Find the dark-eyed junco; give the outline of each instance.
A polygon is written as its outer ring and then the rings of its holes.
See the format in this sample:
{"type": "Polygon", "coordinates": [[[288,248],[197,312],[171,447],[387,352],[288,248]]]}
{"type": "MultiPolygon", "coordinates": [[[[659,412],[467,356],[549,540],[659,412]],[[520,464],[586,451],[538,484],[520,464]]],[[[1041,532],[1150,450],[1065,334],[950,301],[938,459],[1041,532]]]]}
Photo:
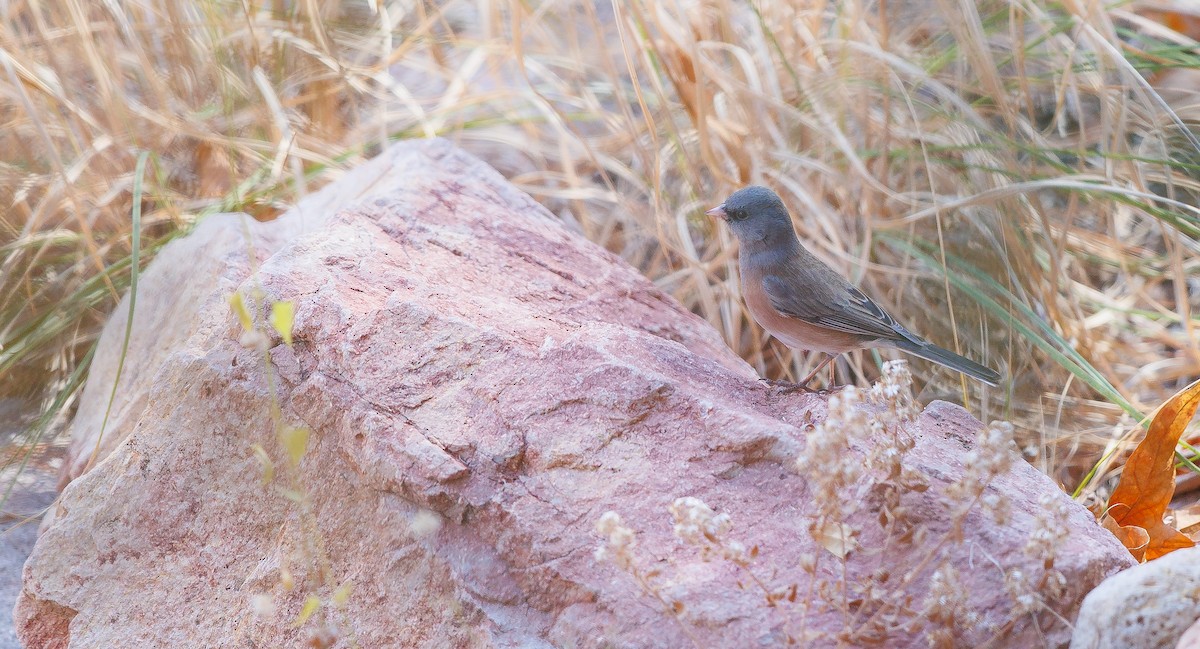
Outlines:
{"type": "Polygon", "coordinates": [[[743,295],[751,315],[763,328],[792,348],[823,352],[828,357],[798,385],[806,386],[818,372],[838,355],[851,350],[874,347],[893,347],[958,371],[995,387],[1002,378],[998,372],[923,340],[898,323],[872,300],[802,246],[795,232],[787,209],[777,194],[766,187],[750,186],[735,192],[722,204],[706,213],[724,219],[740,242],[739,265],[743,295]]]}

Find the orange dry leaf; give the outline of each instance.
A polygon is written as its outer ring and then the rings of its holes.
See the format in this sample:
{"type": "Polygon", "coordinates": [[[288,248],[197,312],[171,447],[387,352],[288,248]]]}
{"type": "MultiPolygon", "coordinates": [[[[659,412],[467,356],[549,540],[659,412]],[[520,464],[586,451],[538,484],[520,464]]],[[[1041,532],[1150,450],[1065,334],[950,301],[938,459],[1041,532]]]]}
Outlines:
{"type": "Polygon", "coordinates": [[[1200,37],[1200,14],[1177,2],[1179,6],[1175,8],[1163,7],[1146,7],[1137,9],[1136,12],[1146,18],[1154,21],[1194,40],[1200,37]]]}
{"type": "Polygon", "coordinates": [[[1177,549],[1196,545],[1188,537],[1163,522],[1163,516],[1174,492],[1175,449],[1184,430],[1200,405],[1200,381],[1196,381],[1175,395],[1163,405],[1153,420],[1145,437],[1132,452],[1124,468],[1118,485],[1109,500],[1104,526],[1114,532],[1138,560],[1151,560],[1177,549]]]}

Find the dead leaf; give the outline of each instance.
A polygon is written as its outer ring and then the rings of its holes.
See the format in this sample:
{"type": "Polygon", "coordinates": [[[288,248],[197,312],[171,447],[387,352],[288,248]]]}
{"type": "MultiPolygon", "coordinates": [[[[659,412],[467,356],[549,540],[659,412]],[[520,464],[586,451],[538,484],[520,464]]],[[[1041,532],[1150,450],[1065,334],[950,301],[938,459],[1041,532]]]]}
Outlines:
{"type": "Polygon", "coordinates": [[[206,141],[199,141],[193,151],[193,160],[192,164],[197,180],[196,196],[206,198],[219,198],[227,194],[231,190],[235,173],[227,151],[223,148],[206,141]]]}
{"type": "Polygon", "coordinates": [[[1143,17],[1156,22],[1170,29],[1186,36],[1194,40],[1200,38],[1200,15],[1194,10],[1181,3],[1174,3],[1175,6],[1149,6],[1137,8],[1136,12],[1143,17]]]}
{"type": "Polygon", "coordinates": [[[1104,526],[1114,532],[1139,560],[1151,560],[1177,549],[1194,545],[1187,537],[1162,521],[1174,491],[1175,481],[1175,449],[1184,430],[1195,414],[1200,402],[1200,381],[1196,381],[1176,394],[1162,406],[1152,422],[1144,438],[1132,452],[1122,472],[1119,483],[1108,502],[1107,515],[1104,526]],[[1144,544],[1142,535],[1129,528],[1139,528],[1147,537],[1144,544]]]}
{"type": "Polygon", "coordinates": [[[1147,546],[1149,545],[1150,537],[1146,529],[1135,525],[1123,526],[1116,522],[1112,516],[1104,516],[1101,520],[1102,526],[1114,534],[1139,562],[1143,561],[1147,546]]]}
{"type": "Polygon", "coordinates": [[[1195,542],[1186,535],[1167,524],[1160,522],[1157,527],[1148,529],[1150,541],[1145,554],[1145,560],[1152,560],[1176,550],[1195,546],[1195,542]]]}
{"type": "Polygon", "coordinates": [[[820,545],[840,559],[845,559],[847,555],[858,547],[854,537],[858,532],[845,523],[828,522],[821,527],[813,527],[810,531],[813,537],[820,545]]]}

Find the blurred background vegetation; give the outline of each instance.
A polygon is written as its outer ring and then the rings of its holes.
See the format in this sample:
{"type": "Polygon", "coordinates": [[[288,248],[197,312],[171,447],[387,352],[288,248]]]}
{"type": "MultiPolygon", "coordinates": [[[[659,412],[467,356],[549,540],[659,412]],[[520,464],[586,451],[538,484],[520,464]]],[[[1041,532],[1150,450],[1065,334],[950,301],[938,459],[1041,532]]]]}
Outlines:
{"type": "MultiPolygon", "coordinates": [[[[220,1],[216,0],[12,0],[0,4],[0,411],[19,434],[0,440],[4,476],[53,450],[69,416],[100,327],[131,282],[133,169],[140,151],[153,153],[142,186],[141,267],[168,241],[214,211],[242,211],[266,220],[399,138],[443,136],[485,159],[589,239],[619,254],[720,331],[730,346],[770,379],[802,376],[813,361],[767,338],[748,317],[737,290],[734,241],[702,215],[731,191],[750,182],[771,185],[785,198],[807,245],[921,335],[1001,370],[1011,382],[1003,389],[986,389],[914,359],[922,399],[947,398],[964,403],[978,418],[1014,421],[1026,457],[1071,492],[1097,467],[1084,495],[1112,483],[1141,417],[1200,374],[1196,308],[1200,305],[1200,147],[1197,18],[1172,6],[1012,0],[739,1],[723,0],[220,1]]],[[[864,352],[839,363],[838,382],[873,380],[881,357],[864,352]]]]}

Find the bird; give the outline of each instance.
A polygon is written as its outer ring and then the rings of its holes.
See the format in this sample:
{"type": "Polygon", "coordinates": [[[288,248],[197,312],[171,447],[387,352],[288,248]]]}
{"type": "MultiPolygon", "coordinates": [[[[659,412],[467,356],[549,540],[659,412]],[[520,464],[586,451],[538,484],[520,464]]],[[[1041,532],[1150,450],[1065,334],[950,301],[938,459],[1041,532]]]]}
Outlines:
{"type": "Polygon", "coordinates": [[[743,298],[753,319],[773,336],[794,349],[822,352],[827,356],[797,387],[803,390],[825,366],[845,352],[867,348],[895,348],[960,372],[991,386],[998,386],[1002,376],[996,371],[924,340],[900,324],[873,300],[805,248],[795,232],[789,212],[780,197],[766,186],[748,186],[733,193],[720,205],[707,211],[707,215],[724,219],[739,242],[738,264],[743,298]]]}

